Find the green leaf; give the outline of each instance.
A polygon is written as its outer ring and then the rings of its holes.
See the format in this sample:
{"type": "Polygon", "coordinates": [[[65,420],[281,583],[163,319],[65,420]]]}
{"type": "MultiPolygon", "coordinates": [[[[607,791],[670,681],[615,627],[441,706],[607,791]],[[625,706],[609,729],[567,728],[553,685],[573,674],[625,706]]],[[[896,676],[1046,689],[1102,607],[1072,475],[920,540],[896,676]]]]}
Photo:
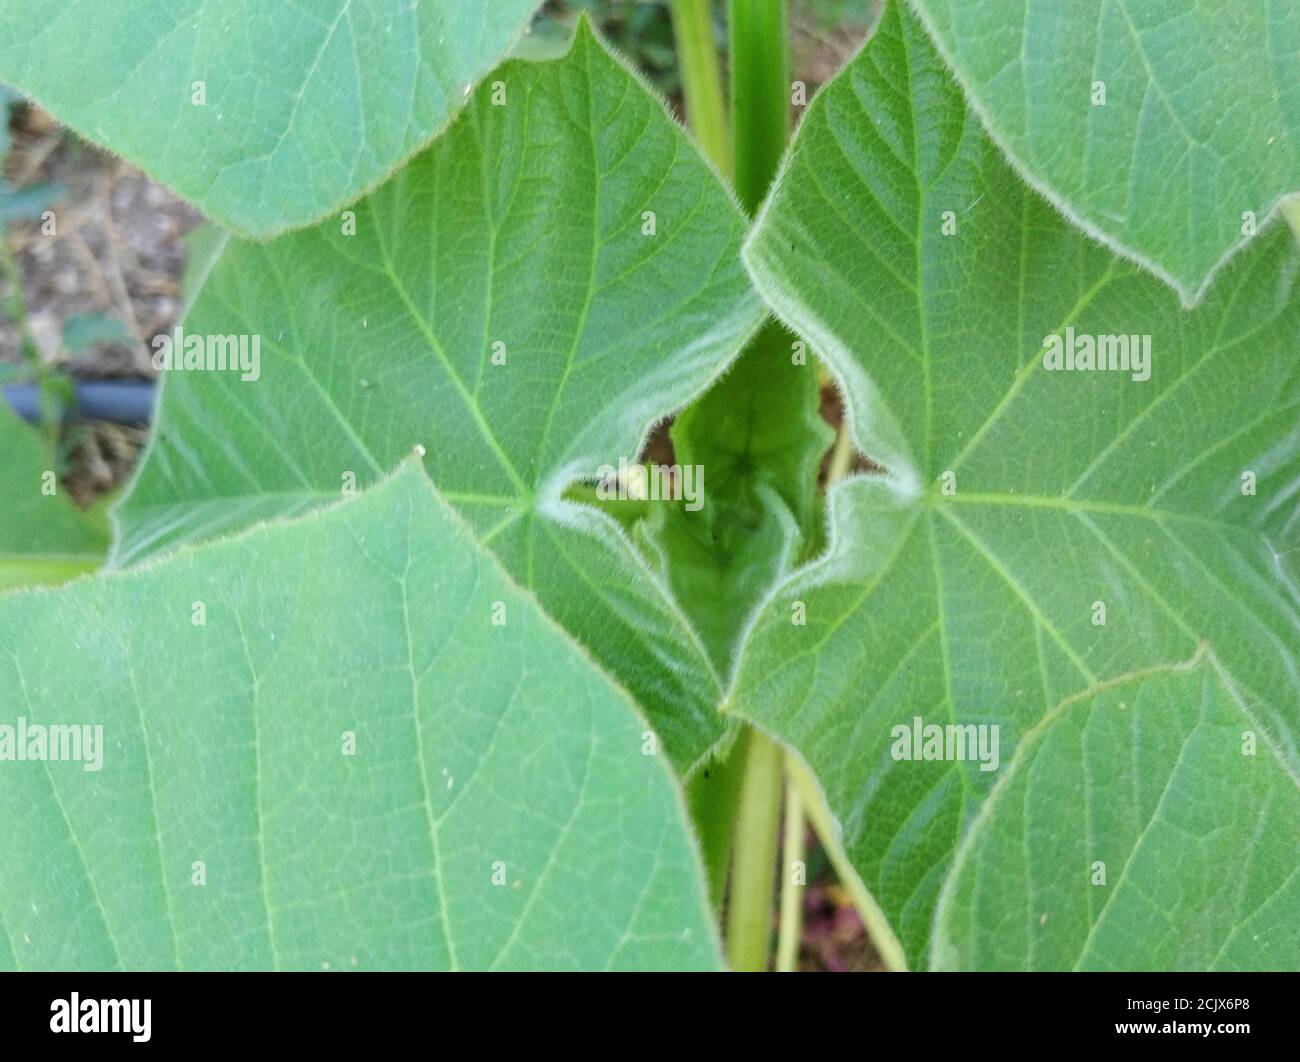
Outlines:
{"type": "MultiPolygon", "coordinates": [[[[818,463],[832,434],[818,413],[819,379],[806,345],[770,321],[723,378],[678,418],[671,430],[675,461],[684,473],[692,467],[699,498],[692,502],[653,506],[637,532],[641,543],[700,636],[719,675],[731,676],[738,646],[749,619],[771,588],[801,561],[815,516],[818,463]]],[[[715,906],[722,909],[743,785],[749,766],[749,740],[735,728],[715,746],[708,770],[697,771],[689,780],[687,797],[708,870],[715,906]]]]}
{"type": "Polygon", "coordinates": [[[167,373],[155,441],[132,493],[118,512],[117,563],[322,504],[351,482],[371,483],[419,444],[438,486],[506,565],[645,707],[678,764],[692,765],[722,733],[716,710],[721,685],[691,624],[615,519],[562,497],[571,483],[638,456],[650,424],[690,402],[733,359],[765,315],[739,260],[745,219],[661,105],[582,26],[568,58],[548,64],[512,62],[497,72],[505,102],[487,85],[448,134],[356,208],[356,235],[334,222],[263,245],[231,241],[185,323],[192,336],[242,334],[261,337],[260,376],[250,383],[229,372],[167,373]]]}
{"type": "Polygon", "coordinates": [[[108,547],[108,531],[74,507],[57,481],[54,455],[37,434],[17,420],[0,394],[0,536],[0,593],[24,585],[62,582],[99,567],[108,547]]]}
{"type": "Polygon", "coordinates": [[[680,793],[662,756],[644,754],[646,724],[632,703],[486,554],[413,464],[354,502],[173,557],[139,572],[112,574],[54,593],[22,594],[0,603],[0,691],[12,714],[32,725],[102,725],[101,762],[8,762],[0,772],[0,826],[7,848],[0,869],[0,969],[716,968],[720,961],[680,793]]]}
{"type": "Polygon", "coordinates": [[[186,255],[186,260],[179,286],[185,300],[182,319],[187,315],[212,269],[220,259],[231,236],[229,231],[210,223],[205,223],[188,232],[183,238],[186,255]]]}
{"type": "Polygon", "coordinates": [[[1246,214],[1257,232],[1274,216],[1281,198],[1300,191],[1300,23],[1289,0],[1224,3],[1219,0],[1072,0],[1068,3],[1031,3],[1027,0],[911,0],[988,130],[1026,179],[1089,233],[1172,284],[1188,306],[1198,302],[1224,262],[1252,239],[1246,214]]]}
{"type": "Polygon", "coordinates": [[[1258,747],[1254,719],[1207,652],[1188,665],[1128,677],[1069,699],[1027,735],[967,835],[940,901],[934,946],[936,967],[991,969],[1295,969],[1300,961],[1300,878],[1296,874],[1295,843],[1300,834],[1300,800],[1296,778],[1258,747]]]}
{"type": "Polygon", "coordinates": [[[309,5],[237,0],[9,0],[0,11],[0,78],[34,99],[81,135],[125,157],[227,227],[261,237],[316,222],[375,186],[441,131],[467,100],[472,86],[506,54],[537,6],[537,0],[375,0],[317,0],[309,5]]]}
{"type": "Polygon", "coordinates": [[[806,534],[814,520],[818,466],[831,441],[831,432],[818,413],[819,388],[815,361],[805,353],[798,364],[793,360],[797,342],[783,329],[773,323],[762,330],[736,365],[678,419],[671,431],[677,464],[702,469],[706,474],[701,507],[693,510],[681,504],[653,508],[643,532],[647,548],[703,639],[720,674],[730,675],[735,648],[750,614],[775,582],[798,563],[806,534]]]}
{"type": "MultiPolygon", "coordinates": [[[[888,474],[847,479],[831,493],[831,545],[825,558],[787,580],[765,604],[745,645],[728,707],[794,744],[815,769],[844,831],[845,850],[893,925],[912,965],[923,965],[937,898],[956,845],[996,780],[978,761],[894,760],[894,727],[925,723],[998,726],[1003,765],[1050,709],[1077,691],[1137,670],[1186,661],[1204,640],[1248,706],[1265,756],[1294,778],[1300,718],[1300,372],[1294,341],[1300,330],[1300,251],[1280,226],[1231,263],[1198,311],[1185,312],[1165,285],[1081,235],[1023,183],[981,129],[918,24],[894,6],[863,53],[816,101],[745,255],[761,291],[787,322],[823,353],[842,387],[857,444],[888,474]],[[1119,371],[1048,371],[1046,339],[1072,328],[1079,334],[1151,336],[1150,379],[1119,371]]],[[[1206,777],[1205,801],[1233,801],[1230,781],[1206,777]]],[[[1144,960],[1136,939],[1126,961],[1144,960]]]]}
{"type": "Polygon", "coordinates": [[[130,335],[123,321],[109,313],[97,312],[89,314],[78,314],[66,319],[62,331],[62,345],[69,352],[75,355],[83,354],[92,347],[101,344],[124,343],[130,342],[130,335]]]}

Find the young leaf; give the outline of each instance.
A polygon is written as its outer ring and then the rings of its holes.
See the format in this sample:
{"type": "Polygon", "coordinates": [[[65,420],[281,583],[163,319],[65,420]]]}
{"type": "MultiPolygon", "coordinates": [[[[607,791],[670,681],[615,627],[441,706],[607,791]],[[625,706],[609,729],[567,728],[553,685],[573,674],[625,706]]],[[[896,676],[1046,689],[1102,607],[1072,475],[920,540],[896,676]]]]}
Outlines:
{"type": "Polygon", "coordinates": [[[125,323],[119,318],[103,311],[84,314],[77,314],[64,321],[61,338],[62,347],[70,354],[75,356],[84,354],[98,344],[131,343],[130,334],[125,323]]]}
{"type": "MultiPolygon", "coordinates": [[[[1138,670],[1186,660],[1206,640],[1243,699],[1265,757],[1294,779],[1300,716],[1300,367],[1294,345],[1300,330],[1300,251],[1280,227],[1232,262],[1200,308],[1188,314],[1160,282],[1079,234],[1020,180],[973,118],[919,25],[894,6],[865,50],[815,103],[745,255],[760,289],[787,322],[825,354],[842,387],[857,442],[888,474],[848,479],[832,493],[832,544],[826,557],[784,583],[765,605],[742,652],[730,707],[797,746],[817,772],[842,826],[847,853],[891,920],[912,965],[923,963],[938,891],[963,831],[1020,741],[1070,693],[1138,670]],[[1001,760],[907,758],[898,735],[919,717],[924,724],[998,727],[1001,760]],[[1058,369],[1054,355],[1068,337],[1101,343],[1105,369],[1058,369]],[[1123,336],[1128,370],[1108,368],[1123,336]]],[[[1207,776],[1203,800],[1232,801],[1230,781],[1207,776]]]]}
{"type": "Polygon", "coordinates": [[[310,5],[234,0],[9,0],[0,10],[0,78],[30,96],[79,133],[126,158],[230,228],[260,237],[312,223],[373,187],[441,131],[467,100],[471,87],[507,53],[538,5],[537,0],[383,0],[316,0],[310,5]]]}
{"type": "Polygon", "coordinates": [[[173,557],[141,571],[100,577],[57,592],[17,595],[0,603],[0,690],[32,744],[35,727],[102,726],[78,762],[8,762],[0,772],[0,829],[7,841],[0,873],[0,969],[716,968],[720,961],[679,791],[662,756],[645,754],[648,728],[628,697],[514,585],[435,494],[418,466],[410,463],[376,489],[345,505],[173,557]]]}
{"type": "Polygon", "coordinates": [[[562,499],[569,484],[639,455],[648,425],[692,400],[732,360],[765,315],[739,260],[744,218],[659,102],[607,53],[584,23],[567,58],[549,63],[512,62],[501,68],[447,135],[344,218],[264,245],[231,242],[185,323],[191,338],[243,334],[261,344],[256,381],[228,372],[169,372],[154,443],[133,491],[119,511],[118,564],[169,546],[303,510],[380,476],[418,444],[439,486],[504,562],[645,706],[679,765],[691,765],[720,735],[719,682],[689,622],[614,518],[562,499]]]}
{"type": "Polygon", "coordinates": [[[1295,778],[1273,757],[1261,754],[1252,717],[1206,651],[1188,665],[1132,676],[1069,699],[1026,736],[961,846],[939,904],[933,951],[935,967],[988,969],[1294,969],[1300,952],[1300,879],[1296,872],[1295,843],[1300,834],[1300,795],[1295,778]]]}
{"type": "Polygon", "coordinates": [[[644,526],[644,541],[709,650],[719,674],[730,674],[735,647],[749,615],[774,584],[797,564],[804,535],[814,520],[818,464],[831,442],[831,432],[819,415],[816,359],[804,355],[796,364],[792,351],[807,349],[774,322],[765,327],[734,367],[680,417],[671,431],[677,464],[704,470],[708,476],[701,507],[689,510],[684,504],[655,508],[644,526]]]}
{"type": "Polygon", "coordinates": [[[108,546],[107,528],[99,526],[71,503],[58,480],[52,453],[33,432],[15,418],[0,393],[0,551],[0,592],[24,585],[59,583],[100,566],[108,546]]]}
{"type": "Polygon", "coordinates": [[[1172,284],[1188,306],[1200,300],[1223,261],[1247,244],[1276,212],[1280,198],[1300,191],[1300,28],[1293,5],[1280,0],[1223,3],[1219,0],[1179,0],[1175,3],[1133,3],[1128,0],[1072,0],[1068,3],[989,3],[984,0],[910,0],[993,137],[1025,177],[1087,231],[1172,284]]]}

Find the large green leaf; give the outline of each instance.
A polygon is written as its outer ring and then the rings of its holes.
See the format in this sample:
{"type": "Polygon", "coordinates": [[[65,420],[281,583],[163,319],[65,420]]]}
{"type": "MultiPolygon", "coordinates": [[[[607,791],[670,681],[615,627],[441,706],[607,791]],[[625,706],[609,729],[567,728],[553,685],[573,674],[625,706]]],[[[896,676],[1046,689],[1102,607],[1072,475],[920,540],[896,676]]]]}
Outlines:
{"type": "Polygon", "coordinates": [[[79,133],[123,156],[192,201],[213,218],[239,231],[262,236],[312,223],[371,189],[439,132],[466,101],[475,82],[496,65],[527,24],[538,0],[314,0],[308,5],[254,0],[8,0],[0,6],[0,78],[35,99],[79,133]]]}
{"type": "Polygon", "coordinates": [[[424,968],[715,968],[720,960],[677,783],[633,704],[488,556],[412,462],[373,491],[327,511],[175,556],[143,571],[108,575],[60,591],[19,594],[0,603],[0,682],[6,726],[102,725],[101,762],[6,762],[0,770],[0,968],[371,969],[424,968]]]}
{"type": "Polygon", "coordinates": [[[687,404],[732,360],[765,315],[740,262],[744,217],[659,103],[606,52],[584,23],[567,58],[549,63],[512,62],[497,72],[506,103],[486,85],[451,131],[357,208],[355,236],[334,222],[263,245],[231,242],[185,323],[191,334],[253,334],[261,337],[261,378],[248,383],[229,373],[172,373],[166,379],[156,437],[133,492],[118,512],[117,563],[335,499],[348,473],[364,485],[420,444],[438,485],[506,564],[645,706],[680,766],[693,764],[722,733],[716,709],[720,681],[690,623],[614,518],[562,498],[570,483],[637,457],[650,423],[687,404]]]}
{"type": "Polygon", "coordinates": [[[16,419],[0,393],[0,592],[19,586],[62,582],[100,566],[108,547],[107,527],[80,512],[69,500],[55,474],[54,456],[38,435],[16,419]]]}
{"type": "Polygon", "coordinates": [[[1300,877],[1296,870],[1296,842],[1300,835],[1300,805],[1294,776],[1258,748],[1254,720],[1206,652],[1189,665],[1131,676],[1068,700],[1027,735],[964,840],[940,903],[933,950],[936,966],[987,969],[1134,969],[1135,962],[1152,969],[1279,969],[1300,967],[1300,877]]]}
{"type": "MultiPolygon", "coordinates": [[[[793,743],[816,769],[845,832],[846,851],[897,931],[912,964],[923,963],[939,889],[958,841],[997,777],[976,763],[892,759],[892,729],[913,721],[1000,726],[1002,764],[1050,709],[1078,690],[1141,669],[1186,661],[1205,640],[1240,693],[1265,757],[1294,780],[1300,715],[1300,256],[1289,232],[1276,228],[1231,264],[1200,308],[1189,314],[1162,283],[1079,234],[1020,180],[973,118],[918,23],[893,8],[862,55],[817,100],[745,254],[761,290],[783,318],[825,354],[842,387],[858,444],[887,474],[848,479],[831,493],[832,544],[826,556],[779,587],[760,613],[743,651],[729,706],[793,743]],[[1073,327],[1078,334],[1151,336],[1150,380],[1115,371],[1048,371],[1045,339],[1073,327]]],[[[1231,780],[1205,776],[1207,801],[1233,801],[1231,780]]],[[[1233,883],[1250,868],[1216,862],[1212,869],[1233,883]]],[[[1144,940],[1134,937],[1126,960],[1141,963],[1144,940]]],[[[1235,955],[1245,963],[1252,942],[1245,935],[1235,955]]]]}
{"type": "Polygon", "coordinates": [[[1300,24],[1292,0],[1069,0],[911,0],[989,131],[1027,179],[1088,232],[1168,280],[1189,305],[1200,299],[1218,268],[1275,214],[1280,198],[1300,191],[1300,24]]]}

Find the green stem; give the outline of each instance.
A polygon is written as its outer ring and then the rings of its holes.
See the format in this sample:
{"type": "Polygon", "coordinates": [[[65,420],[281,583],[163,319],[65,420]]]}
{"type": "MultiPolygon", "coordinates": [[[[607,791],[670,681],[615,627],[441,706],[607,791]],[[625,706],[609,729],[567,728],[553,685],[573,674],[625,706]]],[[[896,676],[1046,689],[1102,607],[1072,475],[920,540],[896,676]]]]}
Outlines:
{"type": "Polygon", "coordinates": [[[711,0],[672,0],[672,16],[688,120],[702,151],[726,178],[730,178],[734,169],[719,62],[713,35],[711,0]]]}
{"type": "MultiPolygon", "coordinates": [[[[778,170],[790,129],[787,22],[785,0],[729,0],[732,102],[736,190],[743,206],[752,213],[757,210],[778,170]]],[[[781,747],[764,733],[750,730],[736,831],[727,917],[727,953],[734,971],[766,971],[771,947],[774,879],[777,856],[783,776],[781,747]]]]}
{"type": "Polygon", "coordinates": [[[749,730],[742,730],[728,751],[706,767],[699,769],[686,783],[686,796],[692,820],[695,826],[708,879],[710,899],[715,910],[721,910],[725,894],[749,742],[749,730]]]}
{"type": "Polygon", "coordinates": [[[782,750],[772,739],[756,730],[751,730],[741,795],[741,806],[736,828],[734,860],[727,916],[727,947],[731,968],[743,972],[759,972],[767,969],[771,940],[774,873],[777,856],[782,778],[782,750]]]}
{"type": "Polygon", "coordinates": [[[790,124],[788,36],[786,0],[730,0],[730,40],[733,123],[736,155],[735,184],[740,201],[751,214],[757,212],[777,172],[789,138],[790,124]]]}
{"type": "MultiPolygon", "coordinates": [[[[777,972],[792,972],[796,970],[803,923],[803,905],[806,875],[805,860],[805,820],[800,792],[787,767],[784,837],[783,841],[781,902],[776,965],[777,972]]],[[[793,761],[793,757],[788,755],[786,760],[793,761]]]]}
{"type": "Polygon", "coordinates": [[[905,954],[887,919],[849,860],[840,841],[839,832],[819,787],[812,774],[804,764],[792,755],[788,759],[787,768],[791,782],[799,791],[803,808],[835,871],[843,888],[848,892],[866,927],[869,936],[885,964],[890,970],[905,971],[907,967],[905,954]]]}

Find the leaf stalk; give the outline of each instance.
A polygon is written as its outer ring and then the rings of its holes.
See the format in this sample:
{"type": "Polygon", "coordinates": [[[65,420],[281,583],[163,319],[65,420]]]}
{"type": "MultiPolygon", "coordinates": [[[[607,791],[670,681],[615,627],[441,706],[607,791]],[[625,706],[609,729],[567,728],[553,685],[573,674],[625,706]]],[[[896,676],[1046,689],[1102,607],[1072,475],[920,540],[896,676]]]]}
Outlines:
{"type": "MultiPolygon", "coordinates": [[[[735,152],[735,187],[742,204],[751,214],[756,212],[777,173],[790,132],[788,33],[786,0],[729,0],[732,115],[735,152]]],[[[774,880],[778,849],[784,754],[782,748],[768,735],[751,729],[737,827],[727,919],[728,958],[736,971],[766,970],[771,948],[774,880]]]]}
{"type": "Polygon", "coordinates": [[[751,729],[736,832],[735,851],[727,915],[727,940],[728,958],[732,969],[741,972],[761,972],[767,969],[771,945],[775,867],[778,853],[778,838],[783,772],[783,750],[769,736],[751,729]]]}
{"type": "Polygon", "coordinates": [[[787,766],[784,830],[781,872],[782,876],[781,901],[776,966],[777,972],[793,972],[797,970],[798,955],[803,925],[803,912],[806,876],[805,859],[805,819],[800,791],[791,777],[787,766]]]}
{"type": "Polygon", "coordinates": [[[729,181],[733,174],[733,157],[719,61],[714,39],[711,0],[672,0],[671,7],[675,39],[689,124],[702,151],[729,181]]]}

